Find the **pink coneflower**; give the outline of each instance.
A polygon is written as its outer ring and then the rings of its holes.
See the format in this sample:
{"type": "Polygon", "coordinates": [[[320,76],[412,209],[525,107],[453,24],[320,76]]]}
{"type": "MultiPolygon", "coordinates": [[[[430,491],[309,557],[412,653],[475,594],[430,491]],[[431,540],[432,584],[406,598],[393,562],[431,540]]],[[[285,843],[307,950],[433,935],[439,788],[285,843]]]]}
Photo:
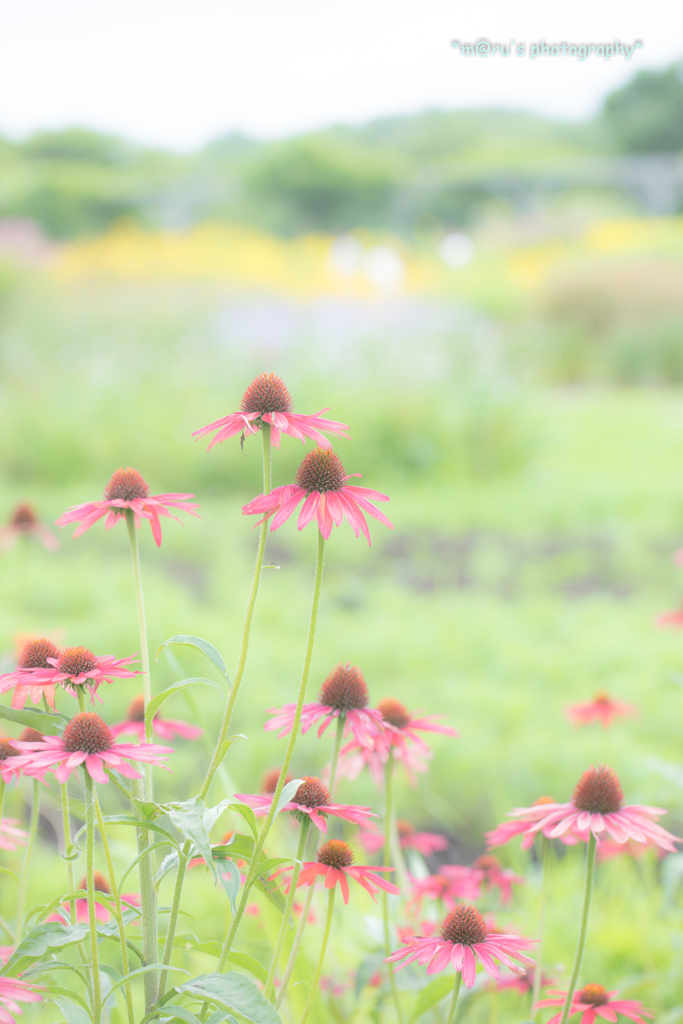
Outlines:
{"type": "MultiPolygon", "coordinates": [[[[334,839],[326,842],[318,849],[316,862],[304,862],[297,883],[297,888],[303,885],[314,885],[319,875],[324,876],[326,889],[333,889],[339,882],[345,905],[349,900],[348,878],[354,878],[375,900],[375,894],[381,889],[393,894],[400,893],[398,887],[379,877],[378,872],[392,872],[394,867],[353,866],[354,855],[347,843],[334,839]]],[[[279,874],[291,871],[291,867],[282,868],[271,877],[275,878],[279,874]]],[[[289,879],[284,884],[284,891],[289,893],[289,879]]]]}
{"type": "MultiPolygon", "coordinates": [[[[525,975],[518,976],[513,974],[512,976],[506,976],[505,971],[501,972],[501,976],[494,986],[499,990],[514,988],[524,995],[533,992],[533,987],[536,968],[529,968],[525,975]]],[[[550,976],[543,973],[540,984],[540,988],[545,988],[554,982],[550,976]]]]}
{"type": "Polygon", "coordinates": [[[497,858],[490,854],[483,854],[474,861],[474,869],[480,871],[482,875],[482,884],[491,891],[495,888],[499,888],[501,903],[508,903],[512,897],[512,884],[525,884],[525,879],[515,873],[509,868],[502,868],[497,858]]]}
{"type": "Polygon", "coordinates": [[[384,767],[390,756],[403,763],[410,779],[413,771],[426,771],[425,760],[433,756],[430,748],[418,733],[423,732],[434,732],[457,737],[457,731],[434,720],[440,716],[415,717],[401,702],[393,698],[383,698],[376,707],[382,716],[382,729],[373,739],[371,747],[361,747],[354,739],[342,749],[343,758],[340,764],[340,773],[353,779],[366,764],[376,783],[380,784],[384,767]]]}
{"type": "Polygon", "coordinates": [[[22,752],[19,756],[7,758],[11,769],[21,769],[26,775],[39,776],[47,770],[53,771],[59,784],[66,782],[72,771],[84,763],[86,770],[95,781],[104,784],[108,783],[108,776],[104,770],[105,766],[129,778],[141,778],[140,774],[127,762],[145,762],[165,767],[161,762],[167,760],[167,755],[173,752],[172,748],[146,743],[137,744],[117,743],[105,722],[96,713],[82,712],[72,718],[61,736],[44,736],[40,742],[13,741],[13,745],[22,752]]]}
{"type": "Polygon", "coordinates": [[[586,725],[599,720],[604,728],[608,727],[614,717],[623,716],[636,716],[639,712],[632,705],[614,700],[604,691],[597,692],[592,701],[573,705],[567,708],[567,714],[570,720],[577,726],[586,725]]]}
{"type": "Polygon", "coordinates": [[[17,1003],[22,1002],[39,1002],[43,999],[40,990],[33,990],[28,983],[19,978],[0,977],[0,1024],[15,1024],[13,1014],[21,1015],[23,1011],[17,1003]]]}
{"type": "MultiPolygon", "coordinates": [[[[444,850],[448,844],[447,838],[440,834],[425,832],[418,832],[411,823],[404,819],[398,819],[396,823],[401,849],[415,849],[424,856],[429,856],[436,852],[444,850]]],[[[361,830],[358,837],[368,855],[372,855],[380,850],[384,844],[384,839],[378,832],[361,830]]]]}
{"type": "Polygon", "coordinates": [[[667,611],[660,614],[656,620],[656,625],[661,628],[668,628],[683,629],[683,606],[672,611],[667,611]]]}
{"type": "Polygon", "coordinates": [[[95,693],[102,682],[112,683],[114,678],[133,678],[140,670],[129,671],[126,667],[135,660],[136,655],[116,660],[113,655],[97,656],[85,647],[80,646],[65,649],[56,657],[49,657],[45,660],[54,667],[54,672],[50,677],[53,684],[60,683],[65,690],[73,695],[77,693],[76,688],[82,686],[89,692],[93,703],[95,699],[95,693]]]}
{"type": "MultiPolygon", "coordinates": [[[[654,1017],[653,1012],[645,1008],[640,1001],[635,1000],[613,999],[619,992],[606,990],[602,985],[592,983],[587,985],[580,991],[574,993],[570,1010],[570,1016],[578,1012],[582,1013],[580,1024],[593,1024],[597,1015],[611,1022],[616,1022],[618,1013],[640,1024],[645,1024],[643,1017],[654,1017]]],[[[546,998],[536,1003],[535,1009],[551,1006],[563,1007],[568,993],[557,990],[550,990],[555,993],[554,998],[546,998]]],[[[562,1018],[562,1009],[546,1023],[555,1024],[562,1018]]]]}
{"type": "Polygon", "coordinates": [[[637,843],[630,839],[625,843],[618,843],[610,839],[601,838],[598,843],[597,848],[597,858],[598,862],[602,862],[607,861],[619,856],[629,856],[638,858],[647,854],[650,849],[655,849],[658,857],[663,858],[667,852],[651,842],[645,843],[637,843]]]}
{"type": "Polygon", "coordinates": [[[601,765],[587,769],[576,786],[571,802],[563,804],[549,804],[545,806],[546,815],[528,828],[529,833],[541,832],[550,840],[571,833],[584,840],[589,831],[599,840],[604,833],[618,843],[624,843],[629,839],[642,843],[650,842],[670,852],[675,852],[674,842],[683,841],[652,821],[667,812],[663,809],[644,805],[622,806],[623,795],[618,778],[611,768],[601,765]]]}
{"type": "MultiPolygon", "coordinates": [[[[15,851],[19,845],[24,846],[28,838],[28,833],[23,829],[19,827],[19,819],[13,818],[2,818],[0,822],[0,848],[9,851],[15,851]]],[[[12,752],[9,756],[13,756],[17,753],[13,747],[9,747],[12,752]]],[[[0,739],[0,744],[4,742],[0,739]]]]}
{"type": "MultiPolygon", "coordinates": [[[[503,822],[494,829],[485,833],[488,849],[503,845],[510,841],[518,835],[523,834],[521,849],[529,849],[535,841],[536,833],[531,831],[531,826],[546,816],[549,808],[558,806],[550,796],[544,796],[537,799],[531,807],[523,808],[515,808],[508,814],[518,820],[503,822]]],[[[588,841],[588,831],[580,832],[576,831],[563,834],[559,838],[566,845],[575,845],[580,841],[588,841]]]]}
{"type": "Polygon", "coordinates": [[[54,551],[58,550],[60,546],[59,540],[43,523],[39,521],[32,507],[27,504],[20,504],[16,508],[9,523],[0,528],[0,550],[8,550],[15,546],[19,538],[23,536],[34,536],[47,550],[54,551]]]}
{"type": "Polygon", "coordinates": [[[482,881],[482,872],[465,865],[442,865],[438,872],[425,878],[413,880],[413,893],[410,904],[419,909],[423,898],[427,898],[434,901],[441,900],[447,908],[452,909],[460,899],[470,901],[479,899],[482,881]]]}
{"type": "MultiPolygon", "coordinates": [[[[88,898],[80,898],[75,900],[77,923],[86,923],[89,919],[88,898]]],[[[95,890],[107,895],[111,894],[111,888],[107,879],[99,872],[94,872],[93,880],[95,890]]],[[[95,917],[98,922],[105,923],[111,918],[111,912],[104,906],[95,900],[95,917]]],[[[136,894],[121,894],[121,902],[135,908],[140,906],[140,897],[136,894]]],[[[54,922],[63,923],[63,917],[57,912],[45,918],[45,923],[54,922]]],[[[87,879],[84,877],[79,884],[79,888],[83,890],[87,889],[87,879]]],[[[65,911],[69,912],[71,903],[67,902],[61,905],[65,911]]]]}
{"type": "Polygon", "coordinates": [[[511,962],[513,958],[529,966],[535,966],[535,962],[521,952],[532,945],[533,941],[510,934],[491,933],[483,917],[473,905],[460,904],[452,909],[442,924],[440,937],[417,938],[387,958],[385,962],[406,961],[394,970],[400,970],[415,959],[420,964],[428,963],[427,974],[431,975],[441,971],[451,964],[457,972],[461,972],[466,987],[471,988],[475,982],[476,966],[475,956],[479,958],[486,972],[493,978],[499,978],[499,970],[493,959],[498,959],[515,973],[523,974],[524,970],[511,962]]]}
{"type": "MultiPolygon", "coordinates": [[[[318,720],[324,719],[318,729],[318,737],[322,736],[334,719],[344,716],[346,722],[345,735],[352,733],[356,741],[363,746],[371,747],[375,736],[381,731],[383,719],[380,710],[367,707],[369,697],[368,690],[360,669],[347,663],[338,665],[323,683],[317,703],[304,704],[301,719],[301,731],[303,736],[318,720]]],[[[264,725],[266,731],[282,730],[278,733],[278,738],[290,733],[295,716],[296,703],[286,704],[280,709],[267,709],[274,717],[264,725]]]]}
{"type": "Polygon", "coordinates": [[[0,736],[0,776],[3,782],[7,783],[11,782],[13,778],[19,778],[20,770],[13,762],[17,755],[17,740],[7,737],[0,736]]]}
{"type": "Polygon", "coordinates": [[[40,637],[28,640],[24,645],[19,655],[17,668],[11,672],[0,675],[0,694],[13,689],[12,707],[22,709],[29,697],[36,705],[44,695],[49,706],[55,708],[54,660],[59,658],[60,653],[57,647],[48,638],[40,637]]]}
{"type": "MultiPolygon", "coordinates": [[[[141,693],[135,697],[129,706],[126,721],[111,726],[110,730],[113,736],[127,734],[136,736],[138,742],[143,742],[145,738],[144,711],[144,697],[141,693]]],[[[181,720],[163,719],[157,713],[153,720],[153,732],[162,739],[172,739],[175,735],[189,739],[195,739],[202,735],[202,729],[181,720]]]]}
{"type": "MultiPolygon", "coordinates": [[[[308,815],[315,826],[322,832],[327,832],[326,815],[331,815],[367,828],[373,828],[372,818],[378,818],[369,807],[331,803],[330,790],[316,777],[304,777],[304,781],[298,788],[292,800],[284,805],[282,809],[292,811],[299,821],[303,820],[303,815],[308,815]]],[[[236,793],[236,799],[252,807],[257,817],[267,815],[272,802],[273,794],[250,795],[236,793]]]]}
{"type": "Polygon", "coordinates": [[[187,502],[195,494],[171,492],[150,497],[149,487],[137,470],[128,467],[118,469],[113,475],[105,488],[104,500],[85,503],[70,507],[56,522],[60,527],[73,522],[80,522],[72,537],[79,536],[88,530],[93,524],[106,515],[105,529],[111,529],[120,518],[124,517],[126,509],[132,509],[137,528],[143,519],[149,520],[156,544],[160,547],[162,539],[160,515],[182,521],[169,511],[170,507],[198,516],[194,509],[201,506],[187,502]]]}
{"type": "Polygon", "coordinates": [[[286,485],[276,488],[268,494],[260,495],[242,508],[244,516],[258,514],[263,516],[258,525],[275,513],[271,522],[271,532],[285,523],[303,499],[304,503],[298,519],[298,529],[302,530],[315,516],[322,536],[328,540],[333,525],[340,526],[346,516],[357,538],[363,532],[370,544],[370,535],[364,511],[393,530],[393,524],[373,505],[371,501],[389,501],[388,496],[372,489],[348,484],[344,481],[361,474],[346,475],[342,463],[336,454],[329,448],[316,448],[305,457],[297,472],[295,485],[286,485]]]}
{"type": "Polygon", "coordinates": [[[191,434],[196,438],[218,431],[206,450],[230,437],[241,434],[243,442],[245,436],[257,433],[263,423],[270,424],[272,445],[279,448],[281,431],[305,443],[307,437],[312,439],[323,448],[331,447],[330,442],[321,431],[347,438],[348,425],[322,418],[320,414],[329,410],[324,409],[312,416],[292,413],[292,400],[286,387],[280,377],[273,373],[261,373],[252,382],[242,397],[241,410],[216,421],[191,434]]]}

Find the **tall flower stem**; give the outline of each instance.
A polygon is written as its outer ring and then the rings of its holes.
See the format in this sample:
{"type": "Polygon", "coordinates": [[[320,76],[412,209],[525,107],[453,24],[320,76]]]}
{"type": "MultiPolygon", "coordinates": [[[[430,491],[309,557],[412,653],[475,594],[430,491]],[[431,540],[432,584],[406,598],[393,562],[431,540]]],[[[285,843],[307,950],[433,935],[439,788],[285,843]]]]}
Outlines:
{"type": "Polygon", "coordinates": [[[30,864],[38,828],[40,811],[40,784],[37,779],[33,779],[33,798],[28,837],[21,873],[17,906],[15,945],[19,945],[23,937],[27,889],[30,864]]]}
{"type": "Polygon", "coordinates": [[[320,952],[317,965],[308,1000],[299,1024],[304,1024],[308,1017],[316,994],[322,970],[332,922],[336,885],[329,889],[327,914],[320,952]]]}
{"type": "Polygon", "coordinates": [[[586,865],[584,902],[578,942],[575,960],[560,1023],[566,1024],[571,1007],[573,995],[576,987],[582,962],[585,945],[594,882],[596,851],[596,839],[592,832],[589,838],[586,856],[586,865]]]}
{"type": "MultiPolygon", "coordinates": [[[[153,964],[158,962],[158,933],[157,910],[157,895],[154,883],[154,867],[150,853],[140,857],[138,870],[140,886],[142,933],[142,950],[145,964],[153,964]]],[[[160,982],[157,970],[144,974],[145,1008],[147,1012],[157,996],[157,986],[160,982]]],[[[146,829],[136,828],[136,838],[138,855],[142,854],[151,843],[150,834],[146,829]]],[[[142,797],[140,781],[138,792],[142,797]]],[[[140,811],[136,809],[136,814],[140,815],[140,811]]]]}
{"type": "MultiPolygon", "coordinates": [[[[125,513],[131,552],[131,558],[139,632],[143,695],[145,719],[145,741],[150,742],[152,722],[147,723],[147,707],[151,700],[151,681],[149,651],[143,590],[141,572],[139,548],[134,512],[130,509],[126,509],[125,513]]],[[[153,801],[152,764],[145,764],[144,769],[145,780],[144,793],[145,800],[153,801]]]]}
{"type": "Polygon", "coordinates": [[[462,972],[456,972],[453,990],[446,1019],[445,1024],[454,1024],[456,1013],[458,999],[462,981],[462,972]]]}
{"type": "Polygon", "coordinates": [[[102,1008],[97,933],[96,909],[94,894],[94,854],[96,817],[93,781],[86,769],[84,770],[86,803],[86,877],[88,908],[90,943],[90,953],[92,969],[93,999],[92,1012],[93,1024],[101,1024],[102,1008]]]}
{"type": "Polygon", "coordinates": [[[308,637],[294,719],[279,778],[266,819],[255,844],[248,874],[243,888],[241,900],[235,913],[218,962],[217,972],[222,973],[225,969],[228,955],[248,901],[250,891],[258,875],[260,857],[286,780],[299,730],[310,670],[316,630],[324,567],[325,541],[318,530],[317,556],[308,637]]]}
{"type": "Polygon", "coordinates": [[[300,827],[299,838],[294,865],[280,929],[271,963],[264,993],[266,999],[271,999],[274,986],[275,977],[286,936],[289,929],[293,904],[296,892],[297,884],[303,860],[306,843],[309,833],[311,822],[310,816],[304,815],[300,827]]]}
{"type": "MultiPolygon", "coordinates": [[[[201,799],[206,799],[214,778],[221,763],[223,745],[228,736],[234,708],[246,666],[252,621],[262,573],[269,522],[264,522],[261,526],[253,577],[246,608],[237,666],[234,675],[215,748],[200,794],[201,799]]],[[[192,843],[186,841],[183,846],[177,870],[171,912],[169,916],[166,939],[162,961],[164,965],[170,964],[175,936],[182,892],[192,843]]],[[[269,493],[272,486],[272,460],[271,427],[267,424],[262,424],[264,493],[269,493]]],[[[164,994],[168,972],[162,972],[159,984],[159,993],[164,994]]]]}
{"type": "MultiPolygon", "coordinates": [[[[309,887],[300,920],[297,929],[285,972],[276,998],[276,1007],[280,1006],[283,1000],[296,963],[298,953],[308,919],[315,889],[315,881],[309,887]]],[[[339,757],[346,719],[346,714],[340,714],[337,719],[337,723],[330,768],[329,791],[333,801],[339,757]]]]}
{"type": "MultiPolygon", "coordinates": [[[[394,812],[393,801],[393,791],[394,759],[393,755],[390,751],[385,768],[385,826],[383,863],[387,866],[391,864],[391,842],[394,812]]],[[[389,894],[384,890],[382,894],[385,948],[387,957],[392,953],[391,933],[389,913],[389,894]]],[[[389,978],[392,995],[400,1024],[404,1024],[404,1016],[393,971],[389,965],[389,978]]]]}
{"type": "MultiPolygon", "coordinates": [[[[64,850],[65,856],[71,843],[71,826],[68,787],[67,783],[62,783],[60,789],[64,850]]],[[[75,892],[75,877],[73,861],[66,859],[67,881],[67,892],[75,892]]],[[[77,910],[76,903],[73,899],[69,901],[70,921],[73,926],[77,923],[77,910]]],[[[82,942],[77,945],[80,960],[82,965],[87,965],[89,961],[82,942]]],[[[89,990],[92,994],[91,980],[88,980],[89,990]]],[[[85,976],[90,977],[87,967],[85,976]]]]}
{"type": "MultiPolygon", "coordinates": [[[[534,970],[534,977],[531,1002],[531,1013],[534,1014],[534,1008],[539,999],[541,989],[542,979],[543,948],[545,924],[550,855],[552,844],[546,837],[542,835],[542,876],[538,931],[539,938],[536,956],[536,966],[534,970]]],[[[540,1010],[536,1014],[535,1019],[540,1019],[540,1010]]]]}
{"type": "Polygon", "coordinates": [[[2,829],[2,816],[4,808],[6,785],[4,780],[0,775],[0,833],[2,829]]]}
{"type": "MultiPolygon", "coordinates": [[[[125,928],[123,921],[121,898],[117,882],[107,835],[98,797],[95,793],[95,804],[98,826],[107,864],[111,892],[114,898],[121,950],[122,972],[124,977],[130,973],[125,928]]],[[[131,985],[129,981],[124,987],[124,991],[129,1024],[135,1024],[131,985]]]]}

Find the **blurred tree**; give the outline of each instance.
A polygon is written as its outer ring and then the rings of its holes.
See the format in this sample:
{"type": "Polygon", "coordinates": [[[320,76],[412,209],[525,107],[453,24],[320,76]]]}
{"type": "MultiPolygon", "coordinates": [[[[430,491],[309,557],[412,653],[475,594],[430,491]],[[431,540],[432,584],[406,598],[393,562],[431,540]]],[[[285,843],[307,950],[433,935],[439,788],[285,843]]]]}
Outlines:
{"type": "Polygon", "coordinates": [[[75,127],[59,131],[42,131],[34,134],[20,147],[30,159],[78,162],[105,165],[115,165],[127,162],[137,153],[135,147],[114,136],[107,135],[84,129],[75,127]]]}
{"type": "Polygon", "coordinates": [[[641,71],[623,88],[609,95],[604,104],[602,120],[618,147],[625,152],[673,152],[683,149],[683,64],[678,63],[662,71],[641,71]]]}

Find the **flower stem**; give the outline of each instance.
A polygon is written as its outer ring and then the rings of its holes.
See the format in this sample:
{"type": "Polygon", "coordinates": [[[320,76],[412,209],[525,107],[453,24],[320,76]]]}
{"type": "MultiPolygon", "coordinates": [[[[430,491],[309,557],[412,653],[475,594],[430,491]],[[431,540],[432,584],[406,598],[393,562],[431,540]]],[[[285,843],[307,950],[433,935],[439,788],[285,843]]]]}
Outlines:
{"type": "MultiPolygon", "coordinates": [[[[299,923],[297,929],[285,972],[282,979],[275,1005],[278,1009],[284,998],[297,958],[299,949],[308,919],[315,889],[315,879],[309,887],[299,923]]],[[[329,790],[331,799],[333,799],[337,774],[338,762],[346,719],[346,715],[338,715],[336,731],[331,760],[329,790]]],[[[322,838],[320,837],[318,847],[322,838]]]]}
{"type": "MultiPolygon", "coordinates": [[[[545,922],[550,853],[552,846],[551,841],[542,835],[542,877],[538,932],[539,938],[536,957],[537,961],[534,970],[534,977],[531,1002],[531,1013],[534,1014],[534,1008],[539,999],[542,981],[542,965],[545,922]]],[[[540,1010],[536,1014],[535,1019],[540,1019],[540,1010]]]]}
{"type": "Polygon", "coordinates": [[[319,957],[309,997],[301,1019],[300,1024],[305,1024],[313,1004],[322,970],[332,922],[336,885],[329,890],[327,915],[319,957]]]}
{"type": "Polygon", "coordinates": [[[4,808],[5,792],[6,788],[6,784],[3,778],[0,775],[0,835],[2,830],[2,816],[4,808]]]}
{"type": "Polygon", "coordinates": [[[97,933],[96,909],[94,895],[94,856],[95,834],[95,799],[93,787],[93,781],[86,768],[84,771],[86,803],[86,876],[90,941],[90,953],[92,968],[93,1000],[92,1015],[94,1024],[101,1024],[102,1008],[97,933]]]}
{"type": "MultiPolygon", "coordinates": [[[[67,783],[62,783],[60,788],[63,834],[64,852],[66,854],[71,843],[71,826],[68,787],[67,783]]],[[[67,879],[67,891],[72,893],[75,889],[75,877],[73,861],[66,859],[67,879]]],[[[71,900],[69,904],[71,926],[77,922],[77,909],[75,900],[71,900]]],[[[77,946],[80,960],[82,965],[88,965],[88,959],[82,941],[77,946]]],[[[88,980],[89,991],[92,991],[91,982],[88,980]]],[[[86,967],[86,976],[89,973],[86,967]]]]}
{"type": "MultiPolygon", "coordinates": [[[[223,744],[228,736],[233,712],[244,673],[248,653],[252,621],[262,573],[268,528],[267,520],[261,527],[253,577],[246,608],[237,666],[228,697],[219,733],[211,760],[200,794],[201,799],[206,799],[214,778],[221,763],[221,752],[223,744]]],[[[172,954],[183,887],[192,843],[186,841],[183,846],[176,875],[172,905],[168,923],[162,963],[168,966],[172,954]]],[[[267,424],[262,424],[264,493],[269,493],[272,485],[272,460],[271,427],[267,424]]],[[[162,972],[158,989],[162,995],[165,990],[168,972],[162,972]]]]}
{"type": "MultiPolygon", "coordinates": [[[[142,950],[145,964],[153,964],[158,962],[158,940],[157,897],[154,882],[154,868],[150,854],[146,854],[140,858],[138,868],[140,888],[142,931],[142,950]]],[[[145,1007],[147,1012],[156,998],[156,992],[159,981],[158,972],[150,971],[144,975],[145,1007]]],[[[136,828],[136,837],[138,854],[142,853],[151,843],[150,834],[146,829],[136,828]]],[[[141,813],[136,809],[137,815],[141,813]]]]}
{"type": "MultiPolygon", "coordinates": [[[[225,709],[215,749],[200,795],[205,800],[221,760],[221,749],[228,736],[233,712],[244,673],[248,653],[252,620],[262,573],[269,521],[265,521],[261,526],[254,572],[245,613],[238,661],[225,709]]],[[[272,478],[271,426],[267,424],[262,425],[264,494],[270,493],[272,478]]]]}
{"type": "Polygon", "coordinates": [[[592,832],[589,838],[586,856],[586,865],[584,903],[575,961],[563,1010],[560,1024],[566,1024],[571,1007],[573,995],[575,991],[583,957],[594,882],[596,847],[596,839],[592,832]]]}
{"type": "MultiPolygon", "coordinates": [[[[393,789],[394,759],[391,750],[385,768],[385,826],[383,863],[388,866],[391,864],[391,839],[394,813],[393,802],[393,789]]],[[[391,933],[389,913],[389,894],[384,890],[382,894],[384,929],[385,949],[387,958],[392,954],[391,941],[391,933]]],[[[388,971],[391,991],[400,1024],[404,1024],[404,1016],[393,971],[389,964],[388,971]]]]}
{"type": "Polygon", "coordinates": [[[263,826],[255,843],[249,871],[244,885],[241,899],[225,940],[217,968],[217,973],[222,973],[225,969],[227,958],[246,907],[250,890],[258,876],[260,856],[277,808],[291,762],[295,744],[297,739],[309,675],[315,638],[324,566],[325,540],[318,530],[317,556],[308,637],[297,703],[293,723],[278,782],[263,826]]]}
{"type": "MultiPolygon", "coordinates": [[[[145,717],[145,741],[150,743],[153,721],[147,721],[147,708],[152,696],[149,653],[143,592],[138,539],[134,512],[126,508],[125,512],[130,544],[132,567],[138,622],[142,671],[143,698],[145,717]]],[[[144,798],[149,801],[153,801],[152,763],[144,765],[145,784],[144,789],[144,798]]]]}
{"type": "MultiPolygon", "coordinates": [[[[122,909],[121,898],[117,883],[107,835],[98,797],[95,793],[95,804],[98,826],[107,864],[111,892],[115,901],[119,938],[121,948],[122,972],[124,977],[130,973],[125,928],[122,916],[122,909]]],[[[124,987],[125,997],[129,1024],[135,1024],[131,985],[129,981],[124,987]]]]}
{"type": "Polygon", "coordinates": [[[40,811],[40,784],[37,779],[33,779],[33,798],[28,838],[21,872],[17,908],[15,946],[19,945],[23,937],[26,900],[29,869],[38,828],[40,811]]]}
{"type": "Polygon", "coordinates": [[[275,977],[287,932],[290,926],[291,914],[299,876],[303,860],[306,843],[309,833],[311,822],[310,816],[306,815],[301,822],[298,845],[285,907],[279,933],[271,963],[264,993],[266,999],[270,999],[273,991],[275,977]]]}
{"type": "Polygon", "coordinates": [[[446,1019],[445,1024],[454,1024],[458,999],[462,981],[462,972],[456,972],[453,990],[446,1019]]]}

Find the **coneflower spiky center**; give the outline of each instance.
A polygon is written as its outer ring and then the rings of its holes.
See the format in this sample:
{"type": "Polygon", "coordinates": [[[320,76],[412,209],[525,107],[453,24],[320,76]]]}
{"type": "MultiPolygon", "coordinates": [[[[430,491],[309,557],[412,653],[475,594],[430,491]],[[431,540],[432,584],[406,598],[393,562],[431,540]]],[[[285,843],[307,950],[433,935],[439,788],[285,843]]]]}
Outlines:
{"type": "Polygon", "coordinates": [[[131,501],[149,496],[149,487],[137,470],[129,466],[115,471],[105,488],[104,497],[107,501],[116,500],[131,501]]]}
{"type": "Polygon", "coordinates": [[[403,729],[411,722],[410,714],[403,704],[393,698],[383,698],[377,705],[377,709],[381,712],[383,719],[396,728],[403,729]]]}
{"type": "Polygon", "coordinates": [[[12,517],[11,523],[16,528],[20,530],[27,530],[36,525],[38,521],[32,508],[26,504],[21,504],[16,509],[12,517]]]}
{"type": "Polygon", "coordinates": [[[127,714],[128,720],[134,722],[143,722],[145,717],[144,696],[140,693],[132,701],[129,706],[127,714]]]}
{"type": "Polygon", "coordinates": [[[572,801],[577,808],[587,812],[604,814],[618,812],[622,806],[623,794],[616,772],[603,764],[596,767],[591,766],[582,776],[574,791],[572,801]]]}
{"type": "Polygon", "coordinates": [[[323,684],[319,697],[319,702],[341,712],[363,708],[367,705],[369,696],[367,687],[359,668],[348,663],[346,665],[340,664],[332,671],[323,684]]]}
{"type": "MultiPolygon", "coordinates": [[[[111,888],[107,878],[99,872],[94,872],[93,877],[94,886],[95,890],[108,894],[111,893],[111,888]]],[[[87,889],[87,878],[84,876],[80,883],[79,887],[82,889],[87,889]]]]}
{"type": "Polygon", "coordinates": [[[450,942],[471,946],[477,943],[483,942],[488,934],[489,929],[484,919],[478,910],[474,906],[461,904],[455,907],[447,916],[443,922],[441,929],[442,938],[450,942]]]}
{"type": "MultiPolygon", "coordinates": [[[[274,793],[276,790],[281,768],[277,767],[269,770],[264,774],[261,787],[261,792],[266,793],[274,793]]],[[[291,781],[291,775],[288,773],[285,780],[285,784],[291,781]]]]}
{"type": "Polygon", "coordinates": [[[77,647],[69,648],[62,652],[59,662],[59,672],[74,677],[82,673],[90,672],[96,669],[98,665],[97,658],[91,651],[81,646],[77,647]]]}
{"type": "Polygon", "coordinates": [[[594,695],[594,702],[600,704],[605,705],[609,705],[611,702],[609,695],[604,691],[600,691],[594,695]]]}
{"type": "Polygon", "coordinates": [[[310,493],[314,491],[318,492],[339,491],[344,485],[346,474],[340,459],[331,449],[317,448],[307,454],[296,473],[296,484],[310,493]]]}
{"type": "Polygon", "coordinates": [[[318,851],[317,858],[318,863],[338,869],[348,867],[352,865],[354,861],[354,855],[348,844],[341,840],[337,840],[333,839],[328,841],[321,846],[318,851]]]}
{"type": "Polygon", "coordinates": [[[481,870],[487,871],[499,869],[500,863],[494,855],[488,854],[482,854],[474,862],[474,867],[481,870]]]}
{"type": "Polygon", "coordinates": [[[555,800],[551,797],[546,795],[539,798],[533,802],[532,806],[537,806],[547,804],[554,804],[555,800]]]}
{"type": "Polygon", "coordinates": [[[292,409],[292,400],[284,383],[280,377],[273,373],[261,373],[254,379],[245,392],[241,401],[241,410],[246,413],[270,413],[274,412],[291,413],[292,409]]]}
{"type": "Polygon", "coordinates": [[[11,739],[3,737],[0,737],[0,762],[11,756],[16,756],[20,752],[13,747],[11,739]]]}
{"type": "Polygon", "coordinates": [[[43,739],[43,734],[39,731],[30,727],[26,727],[21,733],[18,739],[23,742],[41,742],[43,739]]]}
{"type": "Polygon", "coordinates": [[[45,638],[37,638],[27,642],[22,651],[18,663],[19,667],[28,669],[35,668],[52,668],[47,659],[48,657],[55,658],[59,658],[59,652],[56,646],[52,642],[45,638]]]}
{"type": "Polygon", "coordinates": [[[396,824],[399,838],[405,838],[414,834],[416,830],[410,822],[404,819],[397,819],[396,824]]]}
{"type": "Polygon", "coordinates": [[[297,790],[293,798],[293,802],[306,807],[314,808],[320,806],[329,805],[331,799],[329,791],[325,785],[316,777],[304,777],[304,780],[297,790]]]}
{"type": "Polygon", "coordinates": [[[68,753],[84,752],[91,754],[99,754],[111,748],[114,743],[114,739],[109,728],[98,714],[87,712],[81,712],[74,717],[65,728],[63,735],[64,748],[68,753]]]}
{"type": "Polygon", "coordinates": [[[606,1005],[609,1001],[609,995],[605,988],[600,984],[590,983],[585,986],[578,994],[578,1001],[589,1005],[598,1006],[606,1005]]]}

